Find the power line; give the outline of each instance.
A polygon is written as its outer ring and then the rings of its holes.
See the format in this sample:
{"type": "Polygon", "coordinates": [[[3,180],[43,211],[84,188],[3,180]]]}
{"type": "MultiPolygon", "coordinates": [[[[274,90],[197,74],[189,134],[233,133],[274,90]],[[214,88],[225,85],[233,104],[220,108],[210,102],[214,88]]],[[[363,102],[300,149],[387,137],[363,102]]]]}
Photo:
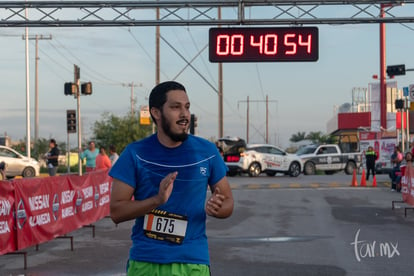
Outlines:
{"type": "MultiPolygon", "coordinates": [[[[83,68],[86,67],[87,71],[84,72],[84,74],[88,75],[88,74],[93,78],[99,79],[101,81],[100,82],[112,85],[118,85],[122,82],[115,80],[114,80],[103,74],[95,70],[94,68],[83,62],[83,60],[78,57],[62,43],[57,39],[55,39],[59,46],[63,48],[68,54],[72,56],[72,58],[76,60],[78,62],[72,62],[72,64],[76,63],[81,64],[83,68]],[[96,75],[95,76],[91,75],[90,72],[91,72],[96,75]]],[[[57,50],[56,46],[54,48],[57,50]]],[[[69,60],[68,58],[65,59],[69,60]]]]}

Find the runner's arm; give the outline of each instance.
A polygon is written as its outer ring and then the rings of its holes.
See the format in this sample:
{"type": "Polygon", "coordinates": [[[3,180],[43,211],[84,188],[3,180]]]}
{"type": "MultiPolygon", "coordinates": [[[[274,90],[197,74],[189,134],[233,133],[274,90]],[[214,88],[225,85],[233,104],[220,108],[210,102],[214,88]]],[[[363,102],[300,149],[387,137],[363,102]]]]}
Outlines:
{"type": "Polygon", "coordinates": [[[116,223],[118,223],[130,220],[143,216],[166,202],[171,194],[174,180],[175,180],[177,173],[175,172],[167,175],[161,182],[159,192],[158,194],[143,200],[131,200],[134,193],[134,188],[127,184],[115,178],[113,181],[110,203],[110,215],[112,220],[116,223]]]}
{"type": "Polygon", "coordinates": [[[226,218],[230,216],[233,212],[234,202],[231,189],[228,181],[227,177],[223,177],[220,181],[215,184],[211,189],[213,194],[211,196],[208,200],[206,206],[206,213],[211,216],[219,218],[226,218]]]}

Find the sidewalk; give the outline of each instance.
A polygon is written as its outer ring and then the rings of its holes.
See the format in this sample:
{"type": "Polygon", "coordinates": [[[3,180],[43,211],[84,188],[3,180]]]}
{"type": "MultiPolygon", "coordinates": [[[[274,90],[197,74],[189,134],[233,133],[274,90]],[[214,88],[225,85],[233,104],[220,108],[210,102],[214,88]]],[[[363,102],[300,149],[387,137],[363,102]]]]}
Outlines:
{"type": "Polygon", "coordinates": [[[95,237],[92,236],[93,230],[91,227],[85,227],[68,234],[68,236],[73,236],[73,251],[71,251],[70,239],[56,239],[39,245],[38,252],[35,246],[21,250],[27,252],[27,269],[24,269],[24,259],[23,255],[6,255],[0,256],[0,275],[42,275],[126,275],[125,270],[129,248],[131,243],[130,236],[133,221],[125,222],[116,226],[110,218],[105,218],[95,223],[95,237]]]}

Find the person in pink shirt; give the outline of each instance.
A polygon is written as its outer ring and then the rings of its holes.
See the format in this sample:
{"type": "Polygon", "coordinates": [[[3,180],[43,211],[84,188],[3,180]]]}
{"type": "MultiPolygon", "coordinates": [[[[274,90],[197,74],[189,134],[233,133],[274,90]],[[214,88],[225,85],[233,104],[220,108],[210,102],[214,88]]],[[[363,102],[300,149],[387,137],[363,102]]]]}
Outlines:
{"type": "Polygon", "coordinates": [[[99,150],[99,154],[96,157],[96,170],[102,170],[109,169],[111,166],[111,162],[107,154],[106,153],[105,149],[102,145],[99,150]]]}

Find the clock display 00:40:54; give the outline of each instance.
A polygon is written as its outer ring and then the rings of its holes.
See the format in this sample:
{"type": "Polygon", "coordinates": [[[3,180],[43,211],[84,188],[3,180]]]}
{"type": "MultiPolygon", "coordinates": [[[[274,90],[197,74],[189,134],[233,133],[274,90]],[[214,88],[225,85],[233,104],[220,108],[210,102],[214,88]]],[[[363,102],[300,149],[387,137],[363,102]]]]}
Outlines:
{"type": "Polygon", "coordinates": [[[258,28],[211,28],[209,32],[209,60],[212,62],[283,62],[306,61],[318,61],[318,29],[315,27],[288,27],[276,28],[260,27],[258,28]]]}

